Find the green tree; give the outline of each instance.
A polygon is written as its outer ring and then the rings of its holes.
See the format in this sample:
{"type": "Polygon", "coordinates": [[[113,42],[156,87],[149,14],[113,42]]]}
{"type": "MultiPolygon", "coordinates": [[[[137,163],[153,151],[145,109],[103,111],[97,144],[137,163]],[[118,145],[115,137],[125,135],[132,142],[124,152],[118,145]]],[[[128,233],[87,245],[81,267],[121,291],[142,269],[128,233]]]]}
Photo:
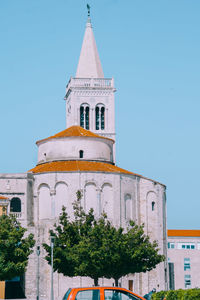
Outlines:
{"type": "MultiPolygon", "coordinates": [[[[80,242],[80,234],[77,227],[75,223],[70,221],[66,211],[65,207],[62,208],[62,213],[59,218],[59,226],[54,225],[56,231],[50,230],[50,236],[55,236],[54,243],[54,261],[53,259],[54,270],[67,276],[71,277],[75,276],[76,256],[74,250],[75,246],[80,242]]],[[[45,243],[43,245],[47,253],[46,257],[45,257],[49,264],[51,264],[51,246],[45,243]]]]}
{"type": "Polygon", "coordinates": [[[137,273],[149,271],[156,267],[156,265],[165,260],[165,256],[160,254],[159,255],[159,250],[158,245],[156,241],[150,242],[150,237],[144,234],[144,225],[139,226],[134,223],[136,222],[130,221],[128,228],[124,231],[121,227],[113,239],[112,246],[108,248],[108,253],[109,257],[107,266],[109,269],[108,273],[110,278],[114,278],[116,287],[118,285],[118,281],[121,277],[131,273],[137,273]]]}
{"type": "Polygon", "coordinates": [[[0,218],[0,280],[8,280],[13,278],[13,277],[22,275],[25,271],[28,263],[28,256],[32,253],[32,249],[35,243],[33,236],[33,234],[29,234],[26,238],[24,236],[26,229],[21,226],[14,217],[11,217],[3,214],[0,218]]]}
{"type": "MultiPolygon", "coordinates": [[[[94,215],[92,209],[87,215],[83,210],[80,205],[79,201],[81,197],[79,190],[77,193],[77,201],[73,204],[74,212],[74,220],[70,220],[65,207],[62,208],[62,212],[59,218],[59,224],[54,226],[54,230],[50,230],[50,236],[55,236],[54,243],[54,258],[53,263],[54,267],[54,271],[57,271],[62,274],[69,277],[78,276],[78,261],[80,261],[78,251],[84,236],[87,236],[92,227],[94,219],[94,215]]],[[[51,264],[51,246],[45,243],[43,245],[47,253],[46,257],[45,257],[49,264],[51,264]]]]}
{"type": "MultiPolygon", "coordinates": [[[[94,284],[98,286],[98,279],[102,277],[114,279],[117,286],[119,278],[130,273],[136,273],[149,271],[157,266],[156,265],[166,258],[159,254],[159,250],[155,241],[151,243],[148,236],[144,234],[143,226],[138,226],[132,220],[126,231],[123,227],[115,228],[107,218],[106,214],[102,214],[100,218],[96,219],[92,208],[87,214],[80,205],[80,195],[78,192],[77,196],[78,200],[74,204],[74,220],[70,220],[64,207],[59,219],[59,224],[54,226],[54,230],[49,233],[55,237],[54,254],[54,270],[62,273],[67,276],[87,276],[94,279],[94,284]]],[[[51,258],[51,249],[49,245],[44,244],[47,253],[46,260],[50,263],[51,258]]]]}

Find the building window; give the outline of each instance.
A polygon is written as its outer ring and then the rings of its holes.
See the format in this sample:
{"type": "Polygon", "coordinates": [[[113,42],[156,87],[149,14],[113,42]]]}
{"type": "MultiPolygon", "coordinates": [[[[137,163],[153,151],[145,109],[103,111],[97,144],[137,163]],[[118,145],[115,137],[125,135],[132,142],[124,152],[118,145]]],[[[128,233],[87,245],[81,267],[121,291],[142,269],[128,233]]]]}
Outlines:
{"type": "Polygon", "coordinates": [[[170,290],[174,290],[175,289],[175,285],[174,270],[174,263],[170,262],[168,263],[169,271],[169,288],[170,290]]]}
{"type": "Polygon", "coordinates": [[[152,202],[152,211],[156,210],[155,209],[155,202],[152,202]]]}
{"type": "Polygon", "coordinates": [[[128,289],[131,291],[133,291],[133,280],[128,280],[128,289]]]}
{"type": "Polygon", "coordinates": [[[103,107],[101,107],[101,130],[104,130],[105,126],[105,108],[103,107]]]}
{"type": "Polygon", "coordinates": [[[84,128],[84,108],[82,105],[80,108],[80,126],[84,128]]]}
{"type": "Polygon", "coordinates": [[[184,258],[184,271],[190,270],[191,269],[190,262],[190,258],[184,258]]]}
{"type": "Polygon", "coordinates": [[[96,117],[96,130],[99,130],[99,107],[96,107],[95,111],[96,117]]]}
{"type": "Polygon", "coordinates": [[[131,195],[127,194],[126,194],[124,199],[125,201],[125,219],[128,221],[132,219],[132,202],[131,195]]]}
{"type": "Polygon", "coordinates": [[[185,288],[191,288],[191,275],[186,275],[184,276],[185,288]]]}
{"type": "Polygon", "coordinates": [[[79,153],[79,158],[83,158],[84,151],[82,150],[80,150],[79,153]]]}
{"type": "Polygon", "coordinates": [[[89,106],[86,104],[82,104],[80,107],[80,126],[88,130],[89,130],[89,106]]]}
{"type": "Polygon", "coordinates": [[[96,123],[95,127],[96,125],[96,130],[101,130],[99,129],[104,130],[105,128],[105,108],[103,104],[98,104],[95,109],[95,117],[96,123]]]}
{"type": "Polygon", "coordinates": [[[86,110],[86,122],[85,127],[88,131],[89,129],[89,108],[87,105],[86,110]]]}
{"type": "Polygon", "coordinates": [[[194,250],[195,248],[195,244],[193,243],[178,243],[178,249],[189,250],[194,250]]]}
{"type": "Polygon", "coordinates": [[[16,197],[15,197],[11,199],[10,206],[10,212],[21,212],[21,202],[20,198],[16,197]]]}
{"type": "Polygon", "coordinates": [[[175,247],[175,243],[169,242],[168,243],[168,249],[174,249],[175,247]]]}

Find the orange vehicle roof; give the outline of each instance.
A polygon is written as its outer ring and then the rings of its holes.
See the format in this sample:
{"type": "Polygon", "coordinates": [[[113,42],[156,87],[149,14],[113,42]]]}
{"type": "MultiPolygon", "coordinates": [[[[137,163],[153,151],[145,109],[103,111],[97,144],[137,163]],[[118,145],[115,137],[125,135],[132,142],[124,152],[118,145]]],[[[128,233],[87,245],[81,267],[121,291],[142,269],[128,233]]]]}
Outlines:
{"type": "Polygon", "coordinates": [[[83,287],[71,288],[71,291],[69,295],[72,294],[72,298],[73,300],[76,295],[78,291],[86,290],[90,290],[93,289],[91,290],[97,289],[103,292],[103,291],[108,289],[111,290],[117,290],[127,292],[136,296],[140,299],[145,300],[144,298],[133,292],[124,288],[120,287],[115,287],[111,286],[113,287],[106,286],[102,287],[98,286],[93,286],[95,287],[83,287]]]}
{"type": "Polygon", "coordinates": [[[83,161],[76,160],[72,161],[55,161],[47,163],[37,165],[37,166],[27,172],[39,173],[54,172],[75,172],[79,171],[92,172],[97,172],[118,173],[123,173],[127,174],[136,175],[136,174],[108,163],[99,162],[87,161],[83,161]]]}
{"type": "Polygon", "coordinates": [[[173,229],[167,231],[168,237],[173,237],[171,236],[178,237],[200,237],[200,230],[171,230],[173,229]]]}
{"type": "Polygon", "coordinates": [[[56,138],[73,137],[87,137],[100,138],[110,140],[114,142],[113,140],[99,135],[94,133],[79,126],[72,126],[54,135],[44,139],[37,141],[36,144],[47,140],[56,138]]]}

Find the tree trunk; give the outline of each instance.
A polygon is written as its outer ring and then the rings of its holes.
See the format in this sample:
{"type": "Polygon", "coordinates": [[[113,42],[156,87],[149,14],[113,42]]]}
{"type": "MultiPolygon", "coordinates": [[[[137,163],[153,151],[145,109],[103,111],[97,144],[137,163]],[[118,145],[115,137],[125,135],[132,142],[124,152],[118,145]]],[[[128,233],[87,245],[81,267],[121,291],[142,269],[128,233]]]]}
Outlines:
{"type": "Polygon", "coordinates": [[[115,280],[115,286],[118,287],[118,278],[113,279],[115,280]]]}
{"type": "Polygon", "coordinates": [[[98,278],[94,278],[94,286],[98,286],[98,278]]]}

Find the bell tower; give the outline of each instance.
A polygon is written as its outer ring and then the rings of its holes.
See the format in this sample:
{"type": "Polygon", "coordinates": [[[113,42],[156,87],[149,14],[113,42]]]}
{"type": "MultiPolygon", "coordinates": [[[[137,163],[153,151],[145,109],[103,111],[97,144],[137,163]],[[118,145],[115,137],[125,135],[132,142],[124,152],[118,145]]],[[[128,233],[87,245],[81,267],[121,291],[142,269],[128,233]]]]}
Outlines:
{"type": "Polygon", "coordinates": [[[76,77],[71,77],[66,87],[66,94],[65,98],[66,102],[66,121],[67,127],[78,125],[82,127],[98,134],[115,140],[115,113],[114,92],[116,91],[114,87],[114,78],[105,78],[103,72],[92,28],[89,5],[87,5],[88,11],[88,17],[79,60],[76,73],[76,77]]]}

